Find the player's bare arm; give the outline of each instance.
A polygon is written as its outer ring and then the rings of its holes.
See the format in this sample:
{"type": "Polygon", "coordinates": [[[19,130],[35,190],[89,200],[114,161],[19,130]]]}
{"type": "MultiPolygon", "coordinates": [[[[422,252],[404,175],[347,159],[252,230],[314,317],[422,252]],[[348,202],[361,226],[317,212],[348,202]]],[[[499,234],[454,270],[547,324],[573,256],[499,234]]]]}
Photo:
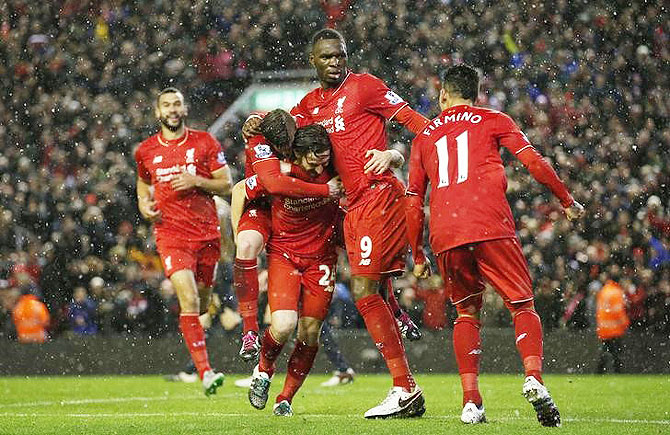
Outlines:
{"type": "Polygon", "coordinates": [[[211,173],[212,178],[207,178],[185,172],[180,173],[172,179],[171,184],[174,190],[178,191],[182,191],[194,188],[197,188],[212,194],[221,195],[227,195],[230,191],[232,184],[232,178],[229,166],[225,166],[211,173]]]}
{"type": "Polygon", "coordinates": [[[390,168],[397,168],[402,166],[405,160],[402,154],[398,151],[393,149],[382,151],[374,149],[367,151],[365,157],[370,158],[364,166],[364,172],[367,174],[372,173],[376,175],[380,175],[390,168]]]}
{"type": "Polygon", "coordinates": [[[154,221],[160,218],[161,213],[156,208],[156,201],[153,200],[149,183],[146,183],[142,178],[138,177],[137,179],[136,188],[138,203],[138,207],[141,214],[144,218],[150,221],[154,221]]]}
{"type": "Polygon", "coordinates": [[[235,240],[237,237],[239,222],[243,213],[247,198],[245,185],[246,183],[246,179],[236,183],[231,192],[231,202],[230,211],[231,223],[235,240]]]}

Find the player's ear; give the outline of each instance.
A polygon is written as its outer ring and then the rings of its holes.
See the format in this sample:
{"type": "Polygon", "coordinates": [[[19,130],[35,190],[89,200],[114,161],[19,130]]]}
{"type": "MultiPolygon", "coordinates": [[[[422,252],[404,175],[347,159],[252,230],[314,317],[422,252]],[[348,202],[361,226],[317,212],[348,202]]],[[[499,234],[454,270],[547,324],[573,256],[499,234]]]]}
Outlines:
{"type": "Polygon", "coordinates": [[[444,87],[443,86],[440,90],[439,97],[439,104],[443,111],[447,106],[448,108],[448,94],[444,87]]]}
{"type": "Polygon", "coordinates": [[[313,53],[310,53],[308,58],[309,62],[312,67],[315,67],[314,61],[314,57],[313,53]]]}
{"type": "Polygon", "coordinates": [[[158,104],[155,104],[154,107],[154,113],[156,118],[159,119],[160,119],[160,112],[158,104]]]}

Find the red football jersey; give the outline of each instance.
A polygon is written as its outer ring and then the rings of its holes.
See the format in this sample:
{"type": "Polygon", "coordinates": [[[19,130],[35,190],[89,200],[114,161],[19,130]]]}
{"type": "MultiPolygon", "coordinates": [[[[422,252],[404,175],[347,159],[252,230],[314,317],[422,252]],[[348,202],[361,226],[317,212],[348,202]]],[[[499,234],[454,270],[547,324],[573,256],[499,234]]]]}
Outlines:
{"type": "Polygon", "coordinates": [[[184,172],[212,179],[211,173],[227,165],[226,159],[219,143],[212,135],[207,132],[187,128],[183,136],[173,140],[167,140],[159,133],[143,141],[136,150],[135,155],[139,177],[154,187],[154,198],[157,203],[157,208],[161,213],[161,217],[154,226],[156,238],[170,238],[182,240],[198,241],[220,238],[219,223],[214,202],[211,194],[196,188],[178,192],[172,188],[171,181],[175,175],[184,172]]]}
{"type": "Polygon", "coordinates": [[[463,244],[515,236],[515,223],[506,196],[507,182],[500,152],[501,145],[515,155],[532,145],[511,118],[504,113],[484,108],[465,105],[448,108],[429,123],[422,133],[416,136],[412,144],[408,193],[424,197],[429,180],[432,186],[430,196],[430,242],[435,254],[463,244]]]}
{"type": "Polygon", "coordinates": [[[273,160],[278,160],[269,144],[262,135],[256,135],[250,138],[249,138],[245,145],[245,178],[249,178],[256,174],[254,167],[255,164],[262,161],[273,160]]]}
{"type": "Polygon", "coordinates": [[[314,123],[320,124],[328,130],[334,153],[334,164],[345,188],[349,209],[361,204],[374,193],[370,187],[377,183],[385,181],[394,183],[398,182],[390,170],[380,175],[364,174],[364,165],[370,159],[364,155],[370,149],[387,150],[385,121],[393,118],[407,103],[390,89],[379,79],[369,74],[357,74],[347,71],[347,75],[338,88],[325,90],[321,88],[317,88],[306,95],[291,113],[309,118],[314,123]]]}
{"type": "MultiPolygon", "coordinates": [[[[273,195],[271,199],[272,221],[272,234],[267,245],[267,252],[304,258],[316,258],[336,254],[336,230],[343,215],[340,211],[338,198],[320,198],[314,197],[294,198],[286,196],[273,195]]],[[[329,171],[325,171],[318,175],[312,176],[294,164],[290,176],[314,183],[326,183],[334,176],[329,171]]],[[[257,176],[246,179],[246,187],[247,197],[251,200],[267,194],[262,185],[258,183],[257,176]]]]}

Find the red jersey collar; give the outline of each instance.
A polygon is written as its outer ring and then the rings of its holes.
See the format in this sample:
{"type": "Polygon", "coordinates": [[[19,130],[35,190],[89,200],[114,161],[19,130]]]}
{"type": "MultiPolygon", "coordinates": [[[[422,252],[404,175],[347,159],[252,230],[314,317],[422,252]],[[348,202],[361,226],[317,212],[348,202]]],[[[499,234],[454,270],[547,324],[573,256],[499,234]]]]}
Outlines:
{"type": "Polygon", "coordinates": [[[333,90],[333,88],[331,88],[324,90],[321,86],[319,89],[320,91],[319,96],[323,99],[325,99],[333,95],[339,91],[344,85],[351,73],[351,70],[347,69],[346,74],[343,80],[338,87],[333,90]]]}
{"type": "Polygon", "coordinates": [[[188,138],[190,132],[189,128],[185,127],[184,134],[178,138],[174,139],[165,139],[162,135],[162,131],[158,132],[157,138],[159,143],[164,146],[179,146],[186,142],[188,138]]]}

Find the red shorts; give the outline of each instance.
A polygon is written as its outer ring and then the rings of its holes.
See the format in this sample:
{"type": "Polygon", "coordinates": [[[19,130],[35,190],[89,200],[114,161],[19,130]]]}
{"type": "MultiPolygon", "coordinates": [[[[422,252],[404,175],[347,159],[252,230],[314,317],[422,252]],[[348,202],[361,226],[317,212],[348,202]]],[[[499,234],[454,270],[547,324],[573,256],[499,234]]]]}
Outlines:
{"type": "Polygon", "coordinates": [[[174,239],[157,239],[156,244],[166,276],[169,278],[174,272],[185,269],[193,271],[197,283],[202,284],[207,287],[212,287],[216,271],[216,266],[220,258],[221,242],[219,238],[215,239],[203,241],[185,241],[174,239]]]}
{"type": "Polygon", "coordinates": [[[405,199],[404,192],[396,186],[388,185],[378,193],[376,197],[363,205],[355,208],[346,214],[344,225],[345,243],[352,276],[364,276],[378,281],[382,274],[393,273],[403,273],[405,266],[405,257],[408,245],[405,216],[405,199]]]}
{"type": "Polygon", "coordinates": [[[263,203],[255,204],[252,203],[247,207],[242,215],[238,224],[238,235],[241,231],[248,230],[253,230],[259,232],[263,237],[264,245],[268,241],[271,234],[272,225],[270,209],[268,205],[263,203]]]}
{"type": "Polygon", "coordinates": [[[299,317],[312,317],[323,321],[327,315],[334,290],[335,280],[335,272],[337,257],[311,259],[297,258],[290,259],[278,254],[268,254],[268,302],[271,312],[279,310],[289,310],[299,312],[299,317]]]}
{"type": "Polygon", "coordinates": [[[461,246],[447,250],[437,256],[438,267],[445,283],[445,289],[453,304],[457,304],[473,296],[483,294],[485,287],[484,279],[490,283],[506,303],[515,303],[528,301],[533,299],[532,285],[526,260],[523,254],[520,243],[516,237],[485,241],[461,246]]]}

